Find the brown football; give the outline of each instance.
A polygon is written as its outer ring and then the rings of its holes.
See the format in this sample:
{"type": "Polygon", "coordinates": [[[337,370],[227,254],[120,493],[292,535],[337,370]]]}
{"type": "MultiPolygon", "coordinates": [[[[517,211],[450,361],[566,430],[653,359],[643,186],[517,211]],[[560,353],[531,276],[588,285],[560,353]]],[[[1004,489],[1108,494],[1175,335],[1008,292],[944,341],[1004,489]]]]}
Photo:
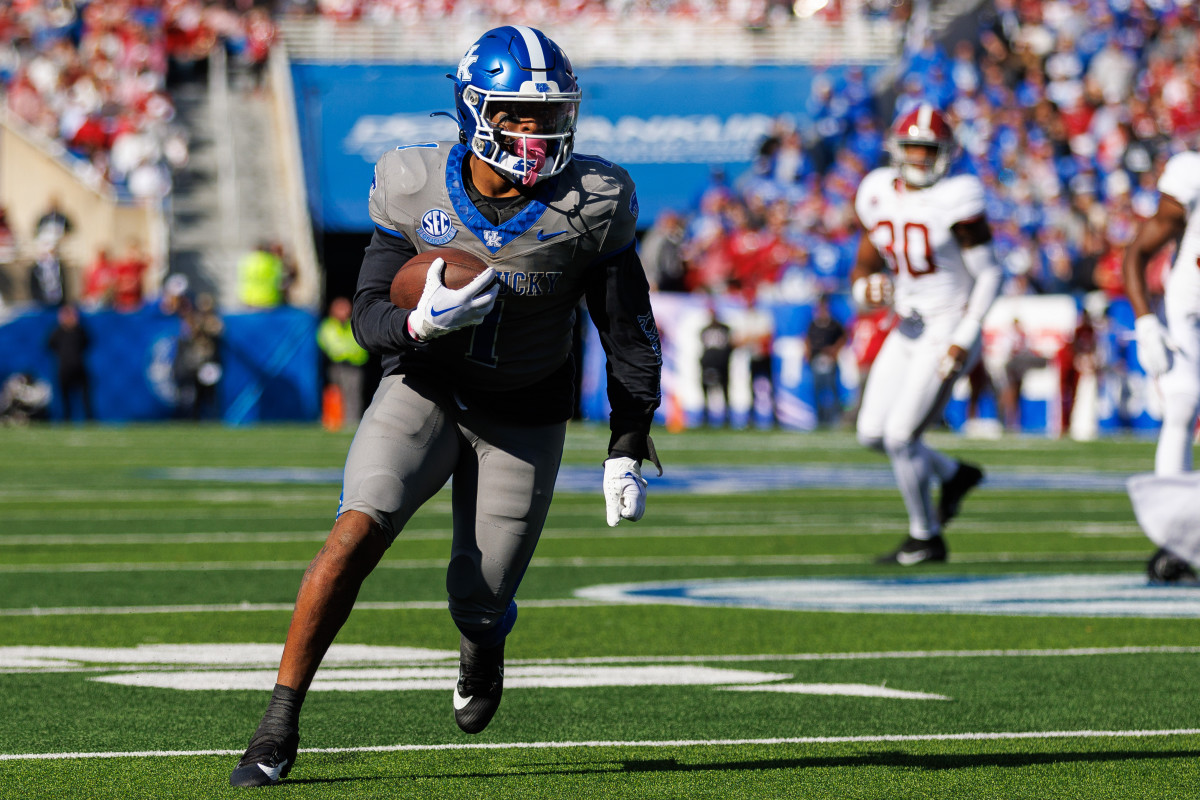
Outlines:
{"type": "Polygon", "coordinates": [[[411,309],[416,307],[423,292],[428,270],[433,261],[440,257],[446,262],[443,279],[446,286],[452,289],[462,288],[489,266],[483,259],[469,252],[455,248],[441,247],[421,252],[402,265],[394,277],[390,289],[390,300],[398,307],[411,309]]]}

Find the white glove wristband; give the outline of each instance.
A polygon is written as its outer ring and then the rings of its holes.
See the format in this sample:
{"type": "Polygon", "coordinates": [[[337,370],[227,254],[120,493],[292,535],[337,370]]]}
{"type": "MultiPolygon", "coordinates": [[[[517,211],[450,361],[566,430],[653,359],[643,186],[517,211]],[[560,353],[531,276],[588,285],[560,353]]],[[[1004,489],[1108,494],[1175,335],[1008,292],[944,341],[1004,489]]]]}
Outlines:
{"type": "Polygon", "coordinates": [[[644,513],[647,488],[647,481],[642,477],[640,466],[636,460],[626,457],[608,458],[604,463],[603,491],[606,505],[607,524],[611,527],[616,527],[623,518],[632,521],[640,520],[644,513]]]}
{"type": "Polygon", "coordinates": [[[494,270],[490,267],[481,272],[470,283],[459,289],[449,289],[443,282],[445,261],[437,258],[429,267],[423,292],[419,301],[408,317],[409,332],[419,341],[425,341],[464,327],[478,324],[490,312],[499,293],[499,287],[494,270]]]}
{"type": "Polygon", "coordinates": [[[1135,331],[1137,347],[1137,359],[1148,376],[1157,377],[1167,372],[1171,366],[1171,357],[1170,350],[1174,349],[1174,344],[1156,316],[1152,313],[1140,316],[1135,321],[1135,331]]]}

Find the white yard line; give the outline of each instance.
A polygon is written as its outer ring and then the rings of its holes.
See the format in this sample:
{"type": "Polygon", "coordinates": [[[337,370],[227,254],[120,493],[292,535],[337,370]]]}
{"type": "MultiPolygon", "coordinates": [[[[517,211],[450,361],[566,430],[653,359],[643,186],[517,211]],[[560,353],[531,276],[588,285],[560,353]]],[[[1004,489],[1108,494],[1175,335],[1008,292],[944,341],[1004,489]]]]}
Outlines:
{"type": "MultiPolygon", "coordinates": [[[[1161,645],[1046,649],[1018,648],[1010,649],[879,651],[817,653],[786,653],[612,656],[565,658],[509,659],[509,666],[594,666],[605,665],[792,662],[861,661],[966,658],[1036,658],[1138,655],[1192,655],[1200,653],[1200,646],[1161,645]]],[[[208,662],[185,655],[173,659],[162,655],[162,663],[155,668],[152,661],[142,659],[132,662],[120,652],[105,652],[105,648],[82,648],[82,653],[69,656],[84,661],[111,660],[112,666],[69,666],[58,664],[51,666],[0,668],[0,674],[59,672],[121,671],[131,669],[177,669],[182,662],[195,669],[227,668],[232,661],[208,662]]],[[[574,601],[530,601],[522,604],[540,607],[557,607],[573,605],[574,601]]],[[[0,648],[0,652],[30,650],[33,657],[44,657],[44,648],[33,646],[0,648]]],[[[337,660],[338,665],[380,663],[380,659],[360,657],[337,660]]],[[[393,607],[443,609],[445,604],[378,604],[373,605],[393,607]]],[[[417,665],[440,664],[445,658],[424,659],[405,659],[406,664],[417,665]]],[[[222,645],[166,645],[173,650],[208,647],[218,648],[222,645]]],[[[277,662],[277,653],[273,649],[270,657],[261,659],[259,666],[271,666],[277,662]]],[[[236,662],[241,666],[250,667],[257,663],[252,657],[236,662]]],[[[234,645],[244,647],[282,649],[280,645],[234,645]]],[[[372,645],[351,645],[360,650],[371,651],[372,645]]],[[[291,606],[279,605],[278,610],[291,610],[291,606]]]]}
{"type": "MultiPolygon", "coordinates": [[[[610,530],[546,531],[543,538],[558,540],[608,540],[624,538],[649,539],[805,537],[829,536],[834,523],[845,524],[845,520],[804,518],[756,518],[743,515],[741,519],[731,520],[728,524],[690,525],[684,530],[674,527],[648,527],[610,530]]],[[[103,545],[199,544],[226,543],[236,544],[323,541],[328,535],[328,529],[313,529],[305,531],[227,531],[181,533],[99,533],[95,534],[55,533],[0,535],[0,547],[103,545]]],[[[1081,524],[1071,520],[1039,520],[1039,527],[1083,538],[1146,538],[1136,523],[1081,524]]],[[[954,536],[994,535],[1000,533],[1040,536],[1039,531],[1031,531],[1028,523],[1000,523],[966,520],[956,521],[954,536]]],[[[854,533],[861,535],[892,534],[895,530],[894,522],[882,520],[853,522],[854,533]]],[[[401,535],[401,541],[449,539],[449,532],[444,529],[408,530],[401,535]]]]}
{"type": "MultiPolygon", "coordinates": [[[[117,615],[138,614],[226,613],[285,611],[291,612],[294,607],[292,602],[284,603],[245,603],[166,605],[23,608],[19,609],[0,609],[0,617],[117,615]]],[[[360,601],[355,604],[356,609],[375,610],[446,610],[445,601],[410,601],[406,602],[370,601],[360,601]]],[[[563,599],[559,600],[522,600],[520,606],[548,608],[558,607],[573,608],[578,607],[611,606],[609,602],[579,599],[563,599]]]]}
{"type": "MultiPolygon", "coordinates": [[[[951,741],[982,741],[1072,738],[1094,739],[1117,738],[1141,738],[1200,735],[1200,729],[1179,729],[1106,731],[1048,731],[988,732],[941,734],[804,737],[787,737],[752,739],[591,741],[406,744],[354,747],[302,748],[298,752],[329,754],[464,750],[499,750],[634,747],[700,747],[805,744],[858,744],[951,741]]],[[[39,760],[71,760],[95,758],[139,758],[162,757],[231,756],[241,755],[243,750],[212,749],[177,751],[77,752],[0,754],[0,761],[39,760]]]]}
{"type": "MultiPolygon", "coordinates": [[[[798,566],[859,565],[873,563],[875,558],[861,555],[818,555],[806,556],[764,555],[760,556],[696,556],[535,558],[529,568],[594,568],[736,566],[798,566]]],[[[0,565],[0,574],[110,573],[135,572],[305,570],[309,561],[206,561],[188,562],[172,561],[168,562],[96,562],[53,564],[41,563],[0,565]]],[[[1000,562],[1059,563],[1132,561],[1145,562],[1145,548],[1136,551],[1084,552],[1027,552],[987,553],[976,556],[954,554],[955,564],[992,564],[1000,562]]],[[[445,569],[445,558],[431,559],[384,559],[376,569],[445,569]]]]}

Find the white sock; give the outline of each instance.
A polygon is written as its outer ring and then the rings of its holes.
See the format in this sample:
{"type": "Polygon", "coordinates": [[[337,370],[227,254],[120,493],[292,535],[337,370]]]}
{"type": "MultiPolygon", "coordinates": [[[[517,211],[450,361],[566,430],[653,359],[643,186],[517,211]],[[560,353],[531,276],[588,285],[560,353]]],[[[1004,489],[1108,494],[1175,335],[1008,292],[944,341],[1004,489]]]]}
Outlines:
{"type": "Polygon", "coordinates": [[[918,442],[909,442],[900,445],[890,444],[886,446],[898,487],[908,512],[910,523],[910,535],[914,538],[926,540],[940,534],[940,526],[933,506],[931,489],[932,479],[931,461],[928,448],[918,442]]]}

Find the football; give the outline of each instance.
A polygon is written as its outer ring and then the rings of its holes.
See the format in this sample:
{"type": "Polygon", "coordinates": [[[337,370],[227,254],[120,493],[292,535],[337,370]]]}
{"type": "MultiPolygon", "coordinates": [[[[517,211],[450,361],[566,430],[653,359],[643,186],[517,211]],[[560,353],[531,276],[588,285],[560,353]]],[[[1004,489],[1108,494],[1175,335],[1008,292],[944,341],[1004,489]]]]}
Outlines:
{"type": "Polygon", "coordinates": [[[428,269],[434,260],[441,257],[446,263],[443,281],[448,288],[455,289],[463,287],[489,266],[482,258],[463,250],[447,247],[441,247],[428,250],[418,254],[402,265],[394,277],[390,289],[390,300],[398,307],[411,309],[416,307],[424,289],[428,269]]]}

